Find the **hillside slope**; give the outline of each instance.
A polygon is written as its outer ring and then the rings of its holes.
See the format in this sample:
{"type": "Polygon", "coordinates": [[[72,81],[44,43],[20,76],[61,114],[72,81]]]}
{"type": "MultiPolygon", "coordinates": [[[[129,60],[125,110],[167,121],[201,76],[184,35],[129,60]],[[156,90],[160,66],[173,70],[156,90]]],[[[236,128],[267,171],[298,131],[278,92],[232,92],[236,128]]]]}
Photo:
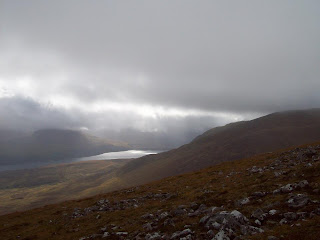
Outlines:
{"type": "Polygon", "coordinates": [[[252,156],[261,153],[320,140],[320,109],[313,109],[309,110],[284,112],[271,114],[257,119],[229,124],[223,127],[217,127],[206,132],[189,143],[177,149],[155,155],[147,156],[132,161],[119,170],[119,177],[126,179],[128,183],[135,181],[137,183],[143,183],[165,177],[197,170],[219,163],[252,156]]]}
{"type": "Polygon", "coordinates": [[[127,144],[119,142],[115,142],[84,134],[83,132],[71,130],[53,129],[45,129],[34,132],[32,135],[11,139],[0,144],[0,164],[10,164],[18,162],[30,162],[52,160],[57,160],[69,158],[90,156],[91,155],[95,155],[106,152],[126,150],[130,148],[127,144]]]}
{"type": "Polygon", "coordinates": [[[273,114],[251,121],[234,123],[221,127],[215,128],[198,137],[194,141],[175,150],[155,155],[151,155],[130,161],[114,162],[110,166],[106,163],[88,163],[79,165],[75,164],[69,165],[64,170],[64,165],[38,169],[4,173],[0,175],[0,187],[1,201],[0,214],[11,212],[17,210],[24,210],[50,203],[55,203],[64,200],[86,197],[102,192],[107,192],[126,187],[134,186],[166,177],[196,170],[222,162],[251,156],[259,153],[273,151],[280,148],[320,140],[320,110],[315,110],[278,113],[273,114]],[[71,178],[66,177],[67,173],[71,178]]]}
{"type": "Polygon", "coordinates": [[[78,199],[91,196],[108,191],[116,190],[127,186],[122,183],[115,175],[115,170],[127,163],[131,159],[118,159],[116,160],[104,160],[81,162],[53,165],[40,168],[0,172],[0,215],[16,211],[20,211],[55,203],[73,199],[78,199]]]}
{"type": "Polygon", "coordinates": [[[144,239],[148,240],[163,239],[232,239],[245,239],[268,240],[272,239],[309,240],[317,240],[320,235],[320,197],[319,192],[320,184],[320,143],[273,153],[264,154],[246,159],[226,162],[200,171],[168,178],[145,185],[75,201],[70,201],[23,212],[0,216],[0,238],[5,240],[22,239],[62,239],[67,240],[82,239],[144,239]]]}

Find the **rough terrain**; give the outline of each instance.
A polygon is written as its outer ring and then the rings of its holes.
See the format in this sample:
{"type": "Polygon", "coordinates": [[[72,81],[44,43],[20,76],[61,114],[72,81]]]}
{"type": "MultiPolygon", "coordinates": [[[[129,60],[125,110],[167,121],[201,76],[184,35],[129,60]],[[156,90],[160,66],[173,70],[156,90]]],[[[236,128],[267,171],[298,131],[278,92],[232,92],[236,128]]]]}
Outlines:
{"type": "Polygon", "coordinates": [[[319,143],[272,153],[268,153],[250,158],[221,164],[196,172],[168,178],[149,184],[76,201],[70,201],[20,213],[14,213],[0,217],[0,239],[144,239],[149,240],[154,239],[232,239],[266,239],[270,240],[279,239],[317,239],[320,234],[320,147],[319,143]]]}

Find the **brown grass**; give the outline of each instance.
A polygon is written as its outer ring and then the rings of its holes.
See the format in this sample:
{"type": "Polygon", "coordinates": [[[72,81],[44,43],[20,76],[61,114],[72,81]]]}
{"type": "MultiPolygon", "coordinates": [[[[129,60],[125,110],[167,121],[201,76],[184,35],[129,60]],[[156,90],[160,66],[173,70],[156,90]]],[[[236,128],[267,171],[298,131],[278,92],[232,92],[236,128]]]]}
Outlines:
{"type": "MultiPolygon", "coordinates": [[[[266,172],[256,175],[248,175],[246,169],[254,165],[263,166],[273,161],[282,152],[276,152],[236,161],[224,163],[195,172],[167,178],[134,188],[132,193],[128,193],[124,190],[113,192],[75,201],[69,201],[23,212],[0,216],[0,239],[17,239],[17,235],[21,239],[78,239],[83,236],[87,236],[94,233],[98,233],[100,228],[111,223],[118,225],[126,232],[143,231],[142,226],[146,221],[140,218],[144,213],[154,213],[160,210],[169,210],[176,206],[183,204],[189,204],[193,202],[204,203],[208,206],[219,206],[224,205],[227,211],[237,209],[248,216],[255,209],[277,201],[283,201],[287,196],[283,194],[277,195],[269,195],[263,199],[262,203],[255,203],[236,208],[234,204],[235,200],[241,199],[256,191],[271,191],[281,185],[302,180],[301,174],[304,174],[303,179],[307,179],[312,185],[320,182],[320,166],[318,162],[311,170],[301,166],[295,166],[289,174],[274,179],[273,172],[266,172]],[[121,210],[110,212],[93,213],[77,219],[69,218],[75,207],[83,208],[94,205],[96,201],[105,198],[111,201],[141,197],[151,192],[156,193],[163,192],[176,193],[178,196],[166,201],[148,199],[143,206],[133,209],[121,210]],[[224,177],[232,171],[241,172],[228,178],[224,177]],[[96,219],[97,214],[101,215],[101,219],[96,219]],[[221,170],[224,175],[218,175],[221,170]],[[203,191],[209,190],[210,194],[203,191]]],[[[263,234],[249,237],[246,239],[267,239],[267,236],[272,235],[280,237],[282,235],[284,239],[304,239],[315,240],[320,238],[320,217],[318,216],[304,221],[299,221],[301,227],[290,227],[290,225],[281,225],[270,226],[270,229],[263,234]]],[[[187,218],[181,217],[176,222],[176,228],[162,227],[158,231],[172,232],[183,229],[184,224],[199,223],[199,218],[187,218]]],[[[311,187],[305,190],[313,200],[320,200],[319,194],[313,193],[311,187]]],[[[284,211],[289,211],[284,204],[279,207],[284,211]]],[[[199,231],[203,231],[196,226],[199,231]]]]}

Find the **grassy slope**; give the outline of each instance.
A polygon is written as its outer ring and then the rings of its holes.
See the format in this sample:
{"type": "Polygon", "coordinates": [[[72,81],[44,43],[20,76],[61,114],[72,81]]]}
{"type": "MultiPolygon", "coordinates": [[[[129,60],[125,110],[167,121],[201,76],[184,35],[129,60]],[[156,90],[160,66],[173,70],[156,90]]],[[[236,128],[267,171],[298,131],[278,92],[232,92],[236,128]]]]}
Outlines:
{"type": "Polygon", "coordinates": [[[122,166],[131,160],[108,160],[106,161],[93,161],[73,163],[50,166],[37,169],[10,171],[0,173],[0,214],[37,207],[47,204],[59,202],[67,200],[91,196],[108,190],[114,190],[124,186],[118,178],[114,176],[114,170],[122,166]]]}
{"type": "MultiPolygon", "coordinates": [[[[235,208],[235,201],[244,198],[257,191],[272,191],[282,185],[307,179],[311,186],[302,190],[297,190],[296,193],[301,192],[307,193],[314,200],[320,200],[319,194],[313,192],[313,187],[319,187],[320,179],[320,166],[319,162],[308,168],[303,165],[292,166],[287,173],[275,178],[272,170],[257,174],[248,174],[247,169],[254,165],[260,167],[268,165],[281,156],[281,152],[258,155],[247,159],[224,163],[192,173],[171,177],[132,189],[131,191],[123,190],[95,196],[91,198],[51,205],[21,213],[14,213],[0,217],[0,239],[15,239],[20,235],[19,239],[75,239],[99,232],[100,228],[111,223],[121,227],[124,231],[132,232],[137,231],[144,231],[142,225],[146,222],[140,217],[146,213],[155,213],[159,210],[169,210],[176,206],[183,204],[187,205],[193,202],[203,203],[209,206],[219,206],[224,205],[226,210],[232,210],[237,209],[247,216],[256,209],[277,201],[284,202],[288,194],[270,195],[265,196],[262,201],[235,208]],[[75,207],[83,208],[94,205],[97,201],[103,198],[109,199],[111,202],[125,199],[138,198],[149,193],[163,193],[166,192],[178,195],[166,201],[150,199],[145,201],[142,206],[111,212],[92,213],[86,216],[74,219],[70,217],[75,207]],[[227,174],[232,172],[238,173],[227,177],[227,174]],[[97,220],[98,213],[101,217],[97,220]]],[[[300,227],[290,227],[290,225],[271,225],[265,233],[245,238],[248,239],[266,239],[270,235],[278,236],[283,235],[285,239],[301,239],[316,240],[320,234],[320,217],[316,216],[305,221],[299,221],[300,227]]],[[[175,228],[161,227],[158,231],[171,233],[182,229],[185,224],[195,224],[193,230],[200,231],[207,231],[198,227],[199,217],[192,218],[178,217],[175,228]]],[[[276,208],[280,211],[291,211],[282,204],[276,208]]]]}
{"type": "Polygon", "coordinates": [[[238,122],[221,127],[215,128],[206,132],[190,143],[183,146],[177,149],[151,156],[146,156],[135,160],[126,165],[119,170],[119,176],[130,182],[134,181],[141,184],[150,181],[187,172],[198,170],[219,163],[249,157],[261,153],[271,151],[305,143],[319,141],[320,131],[320,109],[314,109],[310,110],[282,112],[272,114],[256,119],[250,121],[238,122]]]}

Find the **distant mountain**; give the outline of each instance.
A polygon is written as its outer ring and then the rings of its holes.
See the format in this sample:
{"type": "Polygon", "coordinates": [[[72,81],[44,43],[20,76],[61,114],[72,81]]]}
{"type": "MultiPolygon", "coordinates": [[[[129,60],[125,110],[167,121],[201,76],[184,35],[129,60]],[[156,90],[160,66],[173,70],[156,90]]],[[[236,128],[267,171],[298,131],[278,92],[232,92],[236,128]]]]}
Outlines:
{"type": "Polygon", "coordinates": [[[10,164],[18,162],[28,162],[65,159],[67,158],[82,157],[100,154],[106,152],[126,150],[130,148],[128,144],[125,143],[102,139],[97,137],[85,134],[83,132],[71,130],[53,129],[42,129],[44,130],[39,130],[30,135],[19,137],[11,138],[5,141],[2,141],[0,145],[0,163],[10,164]]]}
{"type": "Polygon", "coordinates": [[[129,182],[144,183],[149,181],[196,170],[219,163],[252,156],[260,153],[267,152],[302,144],[318,141],[320,140],[320,109],[313,109],[309,110],[281,112],[268,115],[254,120],[232,123],[222,127],[213,128],[194,139],[191,143],[184,145],[177,149],[155,155],[145,156],[130,162],[121,168],[118,173],[119,177],[125,179],[129,182]]]}
{"type": "Polygon", "coordinates": [[[94,132],[94,135],[106,137],[119,141],[127,142],[133,149],[150,150],[167,150],[171,149],[176,148],[184,144],[190,142],[194,138],[204,131],[202,127],[199,129],[191,129],[186,132],[185,128],[181,129],[172,129],[168,132],[161,131],[149,132],[145,132],[130,128],[123,129],[119,131],[107,130],[102,130],[94,132]]]}

